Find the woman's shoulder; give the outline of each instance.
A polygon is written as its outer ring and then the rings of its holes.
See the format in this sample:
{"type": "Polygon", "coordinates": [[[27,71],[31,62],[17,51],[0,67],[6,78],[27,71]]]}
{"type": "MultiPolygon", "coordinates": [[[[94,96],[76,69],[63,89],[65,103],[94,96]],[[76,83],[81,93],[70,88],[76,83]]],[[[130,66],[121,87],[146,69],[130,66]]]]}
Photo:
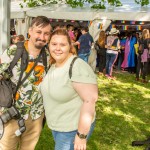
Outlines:
{"type": "Polygon", "coordinates": [[[85,83],[95,83],[93,84],[97,83],[96,78],[96,76],[92,69],[86,62],[79,58],[78,57],[74,63],[73,67],[72,68],[72,76],[71,80],[73,81],[85,83]]]}
{"type": "MultiPolygon", "coordinates": [[[[86,62],[80,58],[76,56],[77,58],[74,64],[75,66],[80,68],[85,67],[85,68],[90,67],[87,63],[88,62],[86,62]]],[[[72,60],[73,60],[73,59],[72,58],[72,60]]]]}

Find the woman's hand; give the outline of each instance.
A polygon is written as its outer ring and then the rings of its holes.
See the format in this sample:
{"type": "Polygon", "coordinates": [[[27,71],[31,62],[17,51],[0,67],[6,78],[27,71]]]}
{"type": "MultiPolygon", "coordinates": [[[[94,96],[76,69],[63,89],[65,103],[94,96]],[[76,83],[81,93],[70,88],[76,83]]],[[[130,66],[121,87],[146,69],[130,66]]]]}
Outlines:
{"type": "Polygon", "coordinates": [[[74,150],[86,150],[86,139],[80,139],[77,134],[75,137],[74,146],[74,150]]]}

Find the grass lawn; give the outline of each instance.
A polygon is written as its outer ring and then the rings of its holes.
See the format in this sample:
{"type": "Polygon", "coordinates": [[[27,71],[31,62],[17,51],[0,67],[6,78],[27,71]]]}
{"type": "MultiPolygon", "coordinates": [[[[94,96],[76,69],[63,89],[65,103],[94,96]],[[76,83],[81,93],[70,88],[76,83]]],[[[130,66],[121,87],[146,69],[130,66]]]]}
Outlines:
{"type": "MultiPolygon", "coordinates": [[[[116,80],[109,80],[104,77],[98,77],[99,97],[96,108],[97,115],[96,120],[96,124],[94,132],[88,144],[88,150],[144,150],[145,147],[132,147],[131,145],[132,141],[137,140],[144,140],[148,137],[150,137],[150,83],[145,84],[135,81],[135,76],[128,73],[114,73],[117,78],[116,80]]],[[[54,150],[54,142],[51,133],[46,124],[43,130],[39,141],[36,147],[36,150],[54,150]]]]}

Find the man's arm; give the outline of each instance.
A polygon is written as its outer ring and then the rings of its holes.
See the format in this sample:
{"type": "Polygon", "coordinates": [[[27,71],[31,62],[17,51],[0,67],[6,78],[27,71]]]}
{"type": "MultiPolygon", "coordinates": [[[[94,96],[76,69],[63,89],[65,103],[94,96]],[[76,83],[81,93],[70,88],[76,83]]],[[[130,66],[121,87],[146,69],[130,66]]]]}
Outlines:
{"type": "Polygon", "coordinates": [[[77,41],[72,44],[74,45],[80,45],[80,42],[77,41]]]}

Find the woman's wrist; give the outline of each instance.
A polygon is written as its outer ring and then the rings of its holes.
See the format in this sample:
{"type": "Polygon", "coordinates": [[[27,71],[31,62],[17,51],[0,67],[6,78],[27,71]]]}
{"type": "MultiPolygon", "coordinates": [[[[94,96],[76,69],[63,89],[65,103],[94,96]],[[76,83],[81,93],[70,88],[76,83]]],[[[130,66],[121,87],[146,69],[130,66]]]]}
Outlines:
{"type": "Polygon", "coordinates": [[[85,134],[81,132],[77,131],[77,136],[81,139],[86,139],[87,138],[87,134],[85,134]]]}

